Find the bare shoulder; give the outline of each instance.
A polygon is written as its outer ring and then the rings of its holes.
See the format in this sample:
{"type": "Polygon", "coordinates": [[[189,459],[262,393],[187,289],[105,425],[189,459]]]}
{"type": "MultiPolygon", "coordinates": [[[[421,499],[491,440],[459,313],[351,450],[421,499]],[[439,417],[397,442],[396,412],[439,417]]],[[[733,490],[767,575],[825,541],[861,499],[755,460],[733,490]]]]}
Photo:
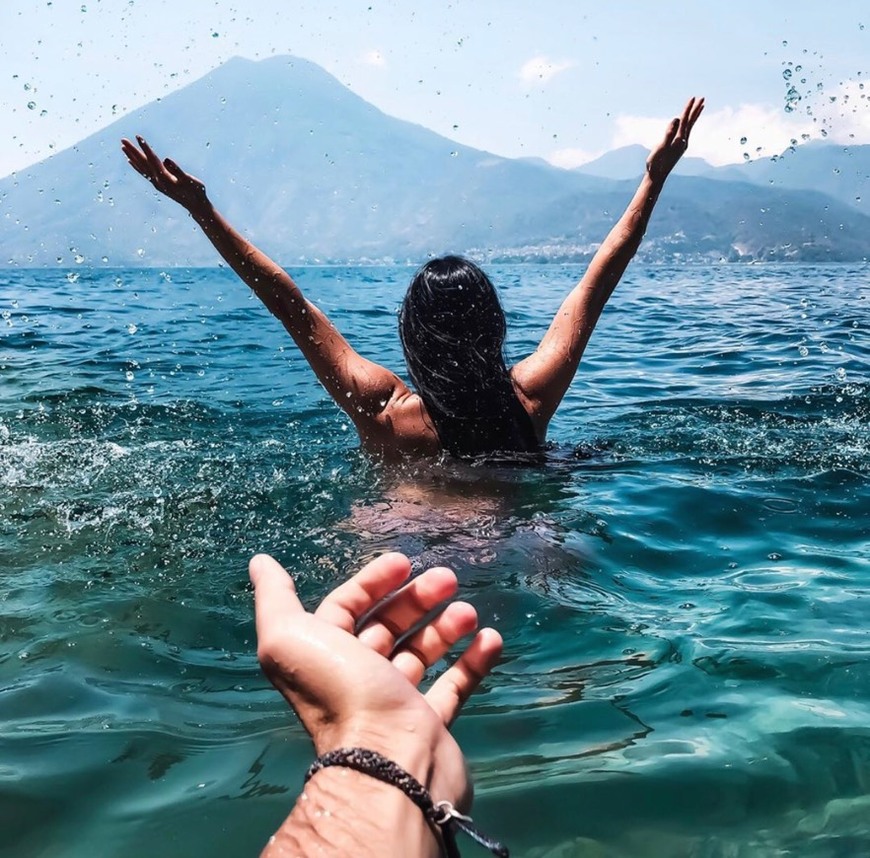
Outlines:
{"type": "Polygon", "coordinates": [[[436,431],[421,397],[409,389],[403,382],[399,382],[389,400],[381,410],[363,425],[356,424],[364,448],[380,455],[390,456],[401,455],[435,455],[441,451],[441,445],[436,431]]]}

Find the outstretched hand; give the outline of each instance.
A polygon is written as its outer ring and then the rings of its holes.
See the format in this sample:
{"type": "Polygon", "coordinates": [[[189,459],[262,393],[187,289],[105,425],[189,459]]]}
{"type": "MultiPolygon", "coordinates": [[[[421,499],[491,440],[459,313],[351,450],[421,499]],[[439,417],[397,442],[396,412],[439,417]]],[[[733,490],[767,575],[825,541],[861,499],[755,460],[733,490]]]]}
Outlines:
{"type": "Polygon", "coordinates": [[[424,696],[416,689],[426,670],[443,657],[460,638],[477,628],[476,612],[468,602],[453,602],[435,617],[419,626],[432,610],[454,595],[458,586],[454,573],[442,567],[428,570],[379,604],[406,581],[412,569],[406,556],[394,553],[382,555],[329,594],[312,614],[306,611],[297,597],[293,580],[273,558],[259,554],[250,561],[250,574],[254,587],[259,660],[265,673],[296,712],[314,742],[318,756],[337,747],[359,746],[380,752],[424,780],[432,776],[432,794],[463,806],[471,796],[462,752],[447,730],[467,698],[492,668],[501,654],[502,639],[492,628],[479,631],[461,657],[436,680],[424,696]]]}
{"type": "Polygon", "coordinates": [[[646,169],[651,179],[655,182],[663,182],[682,156],[688,147],[690,133],[694,125],[704,108],[704,99],[692,97],[687,103],[681,116],[672,120],[669,125],[662,141],[651,152],[646,163],[646,169]]]}
{"type": "Polygon", "coordinates": [[[151,182],[155,188],[190,211],[208,204],[205,186],[202,181],[184,171],[172,160],[168,158],[161,160],[141,136],[137,136],[138,147],[125,137],[121,142],[121,147],[131,167],[151,182]]]}

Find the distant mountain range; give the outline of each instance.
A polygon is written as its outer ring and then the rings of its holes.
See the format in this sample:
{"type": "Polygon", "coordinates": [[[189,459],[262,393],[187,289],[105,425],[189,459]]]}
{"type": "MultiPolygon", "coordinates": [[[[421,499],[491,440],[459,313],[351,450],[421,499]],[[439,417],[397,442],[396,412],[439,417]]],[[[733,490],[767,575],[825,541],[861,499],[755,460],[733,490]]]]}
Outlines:
{"type": "MultiPolygon", "coordinates": [[[[119,149],[119,138],[142,133],[155,148],[205,180],[212,200],[234,224],[285,266],[307,262],[411,260],[449,251],[495,260],[566,261],[588,259],[628,203],[647,154],[640,146],[618,150],[579,170],[561,170],[536,159],[507,159],[464,146],[416,125],[387,116],[312,63],[292,57],[277,57],[258,62],[235,58],[203,78],[128,115],[63,152],[0,181],[0,265],[123,265],[152,266],[217,264],[217,255],[182,209],[156,193],[128,167],[119,149]]],[[[648,260],[745,260],[852,261],[870,258],[870,219],[857,199],[867,180],[870,146],[853,147],[840,174],[830,164],[843,162],[843,147],[806,144],[784,158],[715,169],[699,159],[685,158],[662,195],[640,254],[648,260]]]]}
{"type": "MultiPolygon", "coordinates": [[[[689,175],[718,180],[750,182],[757,185],[787,190],[811,190],[826,194],[854,208],[861,213],[870,213],[870,145],[845,146],[816,141],[812,141],[791,148],[776,156],[751,160],[744,163],[715,168],[702,159],[684,157],[675,169],[675,175],[689,175]]],[[[607,153],[596,160],[576,169],[581,174],[613,179],[634,179],[642,174],[648,151],[640,146],[628,146],[607,153]]]]}

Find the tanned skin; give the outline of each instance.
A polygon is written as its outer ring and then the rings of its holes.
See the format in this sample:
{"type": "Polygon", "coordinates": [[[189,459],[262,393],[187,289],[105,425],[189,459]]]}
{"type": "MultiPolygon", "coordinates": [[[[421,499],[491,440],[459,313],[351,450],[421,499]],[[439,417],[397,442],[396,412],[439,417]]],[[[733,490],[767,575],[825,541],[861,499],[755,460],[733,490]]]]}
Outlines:
{"type": "MultiPolygon", "coordinates": [[[[186,209],[223,258],[285,327],[325,388],[354,423],[364,449],[386,456],[438,454],[442,448],[423,401],[394,372],[359,355],[319,308],[309,301],[289,274],[231,226],[210,201],[203,182],[189,174],[168,158],[161,160],[143,137],[136,137],[138,145],[124,138],[121,147],[131,166],[152,183],[155,188],[186,209]]],[[[530,416],[539,440],[544,441],[549,423],[571,383],[591,335],[610,296],[639,247],[667,177],[687,149],[691,132],[704,107],[704,98],[690,98],[681,115],[670,122],[664,136],[648,158],[645,173],[629,205],[594,256],[582,279],[566,297],[535,352],[509,370],[517,396],[530,416]]]]}

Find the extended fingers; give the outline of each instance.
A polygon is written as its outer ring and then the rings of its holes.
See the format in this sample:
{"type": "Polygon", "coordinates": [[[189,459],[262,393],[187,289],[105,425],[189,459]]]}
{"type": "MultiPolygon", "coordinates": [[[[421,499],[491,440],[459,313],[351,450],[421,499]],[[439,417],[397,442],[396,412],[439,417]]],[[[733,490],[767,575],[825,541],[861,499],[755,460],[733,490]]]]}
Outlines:
{"type": "Polygon", "coordinates": [[[689,130],[689,118],[691,114],[695,99],[691,98],[687,103],[679,120],[679,139],[683,142],[687,141],[689,130]]]}
{"type": "Polygon", "coordinates": [[[174,174],[169,171],[166,166],[141,136],[137,136],[138,147],[126,138],[122,140],[122,150],[131,166],[143,176],[154,184],[159,189],[165,192],[168,184],[174,182],[174,174]]]}
{"type": "Polygon", "coordinates": [[[465,702],[481,681],[493,668],[501,655],[503,643],[500,634],[493,629],[487,628],[478,632],[471,644],[456,663],[439,678],[425,695],[427,702],[447,726],[456,718],[465,702]]]}
{"type": "Polygon", "coordinates": [[[426,670],[440,659],[463,637],[473,631],[477,625],[477,615],[475,609],[467,602],[454,602],[447,606],[441,614],[401,644],[400,648],[392,658],[393,665],[404,674],[409,681],[416,686],[420,683],[426,670]]]}
{"type": "Polygon", "coordinates": [[[696,100],[689,117],[689,132],[691,130],[705,107],[705,99],[702,97],[696,100]]]}
{"type": "Polygon", "coordinates": [[[455,574],[447,568],[433,568],[426,571],[405,586],[377,610],[373,616],[358,631],[358,638],[370,648],[387,657],[392,651],[398,639],[409,632],[440,604],[454,595],[458,586],[455,574]]]}
{"type": "Polygon", "coordinates": [[[357,622],[379,602],[403,584],[411,573],[411,564],[407,557],[394,551],[380,556],[369,563],[351,578],[327,595],[315,612],[317,617],[350,633],[354,633],[357,622]]]}
{"type": "Polygon", "coordinates": [[[268,648],[275,635],[280,633],[289,618],[295,614],[303,613],[304,609],[298,598],[292,578],[276,560],[266,554],[258,554],[249,561],[249,574],[254,587],[256,627],[259,648],[268,648]]]}
{"type": "Polygon", "coordinates": [[[156,176],[160,175],[165,171],[165,167],[160,159],[142,136],[137,135],[137,141],[147,160],[148,165],[152,172],[152,175],[156,176]]]}
{"type": "Polygon", "coordinates": [[[688,143],[690,133],[694,125],[704,108],[704,99],[692,97],[687,103],[679,123],[679,134],[680,138],[683,142],[688,143]]]}
{"type": "Polygon", "coordinates": [[[121,148],[129,163],[135,170],[148,179],[149,175],[148,163],[146,158],[136,145],[124,137],[121,142],[121,148]]]}

